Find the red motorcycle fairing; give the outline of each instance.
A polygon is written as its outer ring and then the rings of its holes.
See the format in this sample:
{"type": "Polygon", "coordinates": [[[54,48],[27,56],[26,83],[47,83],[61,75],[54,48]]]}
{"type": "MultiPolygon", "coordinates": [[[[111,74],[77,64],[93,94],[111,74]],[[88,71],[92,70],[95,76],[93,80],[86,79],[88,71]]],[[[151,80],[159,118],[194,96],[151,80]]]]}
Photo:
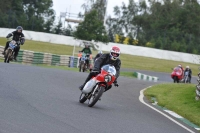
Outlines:
{"type": "MultiPolygon", "coordinates": [[[[100,74],[99,74],[95,77],[97,81],[101,82],[105,82],[105,76],[108,76],[106,75],[111,76],[111,80],[112,81],[108,82],[107,83],[108,86],[112,84],[115,80],[116,79],[115,76],[110,75],[107,71],[103,70],[102,70],[100,74]]],[[[93,78],[94,78],[94,77],[93,76],[93,78]]]]}
{"type": "Polygon", "coordinates": [[[175,67],[173,70],[172,74],[171,72],[171,78],[178,77],[178,78],[180,81],[183,77],[184,76],[183,73],[182,69],[178,67],[175,67]]]}

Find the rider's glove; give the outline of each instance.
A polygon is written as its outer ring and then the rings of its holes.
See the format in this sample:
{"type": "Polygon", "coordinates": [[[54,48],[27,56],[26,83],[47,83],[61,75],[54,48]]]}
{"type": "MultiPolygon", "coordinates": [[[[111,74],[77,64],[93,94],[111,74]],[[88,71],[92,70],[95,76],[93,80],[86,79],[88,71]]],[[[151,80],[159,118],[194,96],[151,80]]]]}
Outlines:
{"type": "Polygon", "coordinates": [[[99,71],[95,70],[93,70],[92,69],[91,74],[95,76],[95,75],[99,74],[99,71]]]}
{"type": "Polygon", "coordinates": [[[12,35],[10,32],[6,37],[6,38],[10,38],[12,35]]]}
{"type": "Polygon", "coordinates": [[[115,87],[118,87],[120,85],[116,82],[118,81],[114,81],[113,83],[115,87]]]}

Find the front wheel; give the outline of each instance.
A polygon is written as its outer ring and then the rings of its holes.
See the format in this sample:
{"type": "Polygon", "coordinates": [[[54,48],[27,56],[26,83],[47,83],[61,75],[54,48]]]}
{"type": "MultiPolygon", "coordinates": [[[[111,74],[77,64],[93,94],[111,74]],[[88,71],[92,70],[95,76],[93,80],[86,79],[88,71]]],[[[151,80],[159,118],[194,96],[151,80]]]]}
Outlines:
{"type": "Polygon", "coordinates": [[[175,75],[173,78],[174,83],[178,82],[177,81],[177,77],[175,75]]]}
{"type": "Polygon", "coordinates": [[[4,61],[5,63],[9,63],[11,55],[12,55],[12,51],[9,49],[8,49],[5,54],[6,54],[5,57],[4,61]]]}
{"type": "Polygon", "coordinates": [[[79,100],[80,103],[83,103],[88,99],[86,98],[84,93],[81,93],[79,100]]]}
{"type": "MultiPolygon", "coordinates": [[[[88,105],[89,107],[93,107],[102,95],[105,90],[105,87],[101,86],[96,90],[97,91],[93,94],[92,94],[91,98],[89,100],[88,105]]],[[[95,91],[95,90],[94,89],[94,91],[95,91]]]]}

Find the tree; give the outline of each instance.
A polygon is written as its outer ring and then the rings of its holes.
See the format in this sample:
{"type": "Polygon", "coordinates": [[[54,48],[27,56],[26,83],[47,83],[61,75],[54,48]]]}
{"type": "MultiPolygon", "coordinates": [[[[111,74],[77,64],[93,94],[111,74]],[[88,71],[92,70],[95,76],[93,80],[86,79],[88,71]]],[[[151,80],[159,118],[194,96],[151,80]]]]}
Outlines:
{"type": "Polygon", "coordinates": [[[51,0],[0,0],[0,10],[0,27],[13,28],[15,28],[19,25],[23,27],[24,29],[29,30],[50,32],[55,18],[55,11],[52,9],[53,5],[53,1],[51,0]]]}
{"type": "Polygon", "coordinates": [[[90,11],[88,14],[86,14],[83,22],[78,25],[77,29],[74,33],[75,38],[81,39],[83,40],[92,41],[92,40],[96,41],[100,41],[106,43],[108,42],[108,37],[104,26],[102,21],[99,21],[97,11],[95,10],[90,11]]]}
{"type": "Polygon", "coordinates": [[[62,24],[61,19],[56,26],[53,31],[55,34],[62,34],[62,30],[61,27],[62,29],[62,24]]]}
{"type": "Polygon", "coordinates": [[[63,29],[63,34],[67,36],[73,36],[73,29],[71,25],[69,23],[66,29],[65,27],[64,31],[63,29]]]}

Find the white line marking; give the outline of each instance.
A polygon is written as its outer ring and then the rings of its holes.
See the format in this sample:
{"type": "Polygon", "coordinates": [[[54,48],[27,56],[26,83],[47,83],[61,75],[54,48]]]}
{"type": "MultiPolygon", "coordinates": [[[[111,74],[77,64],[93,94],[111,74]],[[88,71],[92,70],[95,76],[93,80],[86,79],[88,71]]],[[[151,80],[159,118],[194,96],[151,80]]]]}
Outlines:
{"type": "Polygon", "coordinates": [[[175,117],[179,119],[183,118],[183,117],[172,111],[168,110],[163,110],[166,112],[175,117]]]}
{"type": "Polygon", "coordinates": [[[140,95],[139,98],[140,102],[141,102],[147,106],[161,114],[175,123],[185,129],[191,133],[196,133],[194,132],[185,126],[175,120],[164,113],[155,108],[144,102],[143,97],[144,97],[143,92],[147,89],[151,87],[151,86],[148,87],[140,91],[140,95]]]}

